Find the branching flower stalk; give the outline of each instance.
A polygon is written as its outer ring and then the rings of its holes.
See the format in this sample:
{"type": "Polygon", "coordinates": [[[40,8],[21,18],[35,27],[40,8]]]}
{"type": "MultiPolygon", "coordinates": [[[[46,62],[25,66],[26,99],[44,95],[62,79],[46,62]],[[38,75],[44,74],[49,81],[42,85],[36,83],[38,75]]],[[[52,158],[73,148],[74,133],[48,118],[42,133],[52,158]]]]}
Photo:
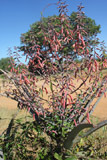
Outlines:
{"type": "Polygon", "coordinates": [[[14,60],[11,63],[11,72],[1,71],[6,75],[9,80],[13,85],[13,87],[7,88],[4,94],[9,97],[17,101],[20,109],[26,108],[33,116],[39,124],[43,130],[45,132],[52,138],[56,140],[58,148],[62,147],[66,136],[73,128],[77,127],[87,120],[88,124],[90,121],[89,116],[93,108],[92,106],[93,100],[97,100],[106,90],[107,86],[107,75],[102,76],[102,72],[107,66],[107,59],[105,56],[106,52],[105,48],[99,48],[100,42],[98,42],[94,48],[94,54],[89,42],[90,40],[82,22],[83,17],[82,14],[82,8],[81,4],[78,8],[76,23],[76,26],[73,30],[72,28],[69,16],[67,14],[67,7],[66,3],[60,0],[57,4],[58,5],[59,15],[51,18],[45,27],[41,19],[41,25],[37,27],[41,30],[39,34],[43,34],[43,43],[40,47],[39,39],[33,35],[33,31],[32,30],[30,43],[34,44],[30,46],[24,45],[24,54],[29,62],[28,65],[23,64],[19,62],[19,49],[10,54],[14,60]],[[32,72],[29,71],[29,66],[33,66],[32,72]],[[57,21],[56,25],[53,25],[53,21],[57,21]],[[76,62],[77,57],[80,62],[76,62]],[[38,72],[39,76],[35,74],[38,72]],[[72,49],[69,51],[69,47],[72,49]]]}

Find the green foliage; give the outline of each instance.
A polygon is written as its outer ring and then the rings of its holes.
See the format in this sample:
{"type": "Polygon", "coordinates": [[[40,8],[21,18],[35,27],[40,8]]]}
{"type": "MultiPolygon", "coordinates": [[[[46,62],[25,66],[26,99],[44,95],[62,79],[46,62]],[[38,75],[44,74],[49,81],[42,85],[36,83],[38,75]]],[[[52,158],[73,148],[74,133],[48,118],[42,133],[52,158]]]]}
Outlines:
{"type": "MultiPolygon", "coordinates": [[[[80,24],[84,24],[84,29],[87,33],[89,38],[90,37],[91,38],[95,35],[96,35],[101,32],[100,30],[101,26],[100,25],[96,25],[96,24],[95,20],[91,19],[91,18],[86,16],[83,11],[82,16],[84,17],[80,22],[78,19],[78,12],[73,12],[70,17],[72,28],[74,29],[78,23],[80,24]],[[78,21],[75,21],[76,20],[78,21]]],[[[83,33],[82,33],[83,35],[85,34],[83,33]]]]}
{"type": "MultiPolygon", "coordinates": [[[[0,59],[0,69],[4,70],[5,72],[6,70],[9,71],[10,69],[9,65],[10,63],[10,59],[12,58],[6,57],[8,58],[4,58],[0,59]]],[[[1,72],[0,71],[0,73],[1,73],[1,72]]]]}
{"type": "MultiPolygon", "coordinates": [[[[11,159],[22,160],[30,159],[35,160],[33,159],[39,160],[44,159],[42,160],[48,159],[46,160],[57,159],[56,157],[60,157],[56,151],[56,145],[55,140],[52,140],[51,137],[50,137],[44,133],[42,128],[34,121],[33,123],[28,121],[24,122],[21,121],[21,119],[19,119],[15,121],[13,126],[9,137],[5,137],[0,139],[0,146],[2,146],[3,151],[6,158],[11,159]]],[[[60,153],[61,155],[62,157],[62,153],[60,153]]]]}
{"type": "Polygon", "coordinates": [[[2,73],[1,71],[0,74],[0,78],[2,79],[6,78],[5,77],[2,73]]]}
{"type": "MultiPolygon", "coordinates": [[[[24,44],[29,47],[33,45],[33,43],[31,43],[31,39],[36,40],[37,38],[39,42],[38,45],[40,45],[42,47],[43,47],[44,35],[43,31],[42,33],[42,28],[45,28],[46,32],[48,32],[48,28],[47,23],[49,23],[49,21],[51,21],[53,26],[56,26],[54,25],[59,23],[58,19],[56,19],[54,18],[58,16],[55,15],[51,17],[50,16],[46,18],[44,16],[41,21],[36,22],[31,25],[30,26],[30,30],[27,32],[22,34],[21,37],[21,43],[24,44]],[[42,22],[44,23],[41,23],[42,22]]],[[[23,50],[23,47],[20,48],[23,50]]]]}
{"type": "MultiPolygon", "coordinates": [[[[44,159],[51,160],[74,160],[87,159],[87,157],[90,159],[105,159],[107,158],[106,151],[107,135],[107,131],[105,127],[99,131],[97,131],[97,133],[92,135],[87,138],[81,139],[79,143],[74,145],[71,151],[66,149],[57,149],[57,144],[56,140],[51,137],[44,132],[42,127],[37,123],[34,121],[33,123],[28,121],[22,121],[22,119],[19,119],[15,120],[11,130],[9,138],[4,135],[4,137],[0,138],[0,147],[2,147],[5,159],[18,160],[24,160],[28,159],[37,160],[46,160],[44,159]],[[103,146],[103,151],[102,149],[103,146]]],[[[85,133],[83,132],[83,130],[81,134],[85,133]]]]}
{"type": "Polygon", "coordinates": [[[101,132],[101,130],[97,132],[87,138],[81,139],[81,141],[73,147],[72,153],[75,155],[75,154],[79,157],[81,157],[85,159],[87,158],[85,157],[89,157],[89,158],[94,160],[95,159],[100,159],[105,160],[107,157],[107,144],[106,146],[107,142],[107,131],[105,131],[101,132]]]}
{"type": "MultiPolygon", "coordinates": [[[[43,17],[41,21],[33,23],[34,24],[30,25],[30,30],[27,32],[21,35],[21,43],[26,45],[28,47],[32,46],[31,40],[36,39],[34,40],[38,39],[39,43],[37,44],[40,45],[42,48],[44,39],[44,34],[42,30],[42,28],[45,28],[45,32],[48,32],[47,23],[49,23],[51,20],[51,23],[54,27],[58,25],[59,23],[60,25],[60,20],[56,19],[56,16],[58,19],[58,16],[54,15],[55,16],[47,17],[48,18],[43,17]],[[40,33],[42,34],[39,34],[40,33]]],[[[87,33],[89,38],[91,38],[95,35],[96,35],[101,32],[100,29],[100,25],[96,25],[95,20],[92,19],[88,17],[83,13],[82,17],[83,16],[84,17],[81,23],[81,24],[84,23],[84,29],[87,33]]],[[[77,12],[73,12],[70,17],[71,25],[72,29],[76,29],[74,28],[77,26],[78,20],[77,22],[74,20],[78,19],[77,16],[77,12]]],[[[58,27],[56,27],[56,30],[59,31],[58,27]]],[[[82,32],[83,36],[85,36],[84,32],[83,34],[82,32]]],[[[22,50],[25,48],[21,47],[22,50]]]]}
{"type": "MultiPolygon", "coordinates": [[[[51,50],[50,44],[49,46],[47,43],[47,47],[45,46],[44,48],[44,33],[47,33],[48,35],[48,31],[52,28],[51,27],[54,27],[56,32],[60,33],[60,21],[59,16],[53,15],[55,16],[47,17],[48,18],[43,17],[39,22],[36,22],[30,26],[30,30],[27,32],[21,35],[21,41],[22,45],[20,48],[25,54],[26,55],[30,53],[31,56],[34,52],[35,53],[34,49],[32,49],[33,44],[34,46],[34,41],[38,41],[38,45],[40,45],[41,49],[45,50],[46,51],[51,50]],[[49,29],[49,24],[51,24],[50,27],[50,28],[49,29]]],[[[89,45],[92,46],[97,43],[94,40],[94,36],[96,36],[99,32],[100,34],[100,25],[96,25],[95,20],[92,19],[88,17],[83,13],[82,12],[81,18],[82,16],[82,20],[81,21],[78,17],[78,12],[73,12],[69,18],[71,27],[71,29],[75,32],[77,25],[78,25],[84,28],[84,31],[85,32],[81,32],[81,34],[84,38],[85,41],[88,42],[89,45]],[[83,26],[84,23],[84,27],[83,26]]],[[[65,56],[67,54],[72,55],[74,59],[78,59],[78,58],[77,54],[73,51],[73,46],[72,48],[73,43],[72,41],[68,44],[66,44],[66,47],[58,52],[59,56],[63,54],[64,52],[65,56]]],[[[66,25],[67,21],[63,22],[63,25],[65,29],[64,32],[65,36],[68,36],[66,30],[66,25]]],[[[33,72],[34,67],[33,69],[32,63],[30,64],[29,62],[29,71],[33,72]]],[[[39,72],[42,73],[40,68],[38,68],[37,71],[34,72],[37,74],[39,70],[39,72]]],[[[44,59],[42,57],[42,61],[46,58],[47,58],[47,55],[44,55],[44,59]]],[[[35,63],[36,64],[37,64],[36,60],[35,63]]],[[[61,62],[62,61],[58,62],[61,63],[61,62]]],[[[69,33],[69,30],[68,31],[69,33]]]]}

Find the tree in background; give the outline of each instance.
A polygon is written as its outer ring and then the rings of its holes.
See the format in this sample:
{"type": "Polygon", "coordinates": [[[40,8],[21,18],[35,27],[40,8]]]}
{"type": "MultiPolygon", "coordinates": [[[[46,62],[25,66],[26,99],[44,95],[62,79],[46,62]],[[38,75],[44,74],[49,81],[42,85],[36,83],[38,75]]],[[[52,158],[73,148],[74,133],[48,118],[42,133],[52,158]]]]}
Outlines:
{"type": "MultiPolygon", "coordinates": [[[[6,58],[4,58],[0,59],[0,69],[4,70],[5,71],[10,71],[10,66],[9,68],[10,60],[12,58],[8,57],[6,58]]],[[[2,73],[1,71],[0,73],[2,73]]]]}
{"type": "MultiPolygon", "coordinates": [[[[77,14],[79,13],[77,12],[73,12],[70,17],[71,24],[73,28],[74,29],[78,23],[81,25],[81,28],[84,24],[84,29],[87,33],[87,37],[89,37],[89,39],[95,38],[93,37],[95,36],[102,31],[100,31],[101,26],[100,25],[96,25],[96,24],[95,20],[91,19],[91,18],[86,16],[84,12],[80,13],[83,15],[80,15],[84,17],[84,18],[80,20],[78,20],[78,16],[81,16],[77,14]]],[[[85,36],[84,32],[83,31],[82,35],[85,36]]]]}
{"type": "MultiPolygon", "coordinates": [[[[36,41],[40,42],[37,44],[40,45],[43,53],[44,52],[45,52],[44,57],[41,55],[41,62],[44,61],[45,58],[47,58],[47,52],[51,54],[52,49],[49,43],[48,43],[44,45],[45,40],[44,33],[44,32],[48,34],[49,30],[53,28],[54,28],[54,33],[56,30],[56,34],[60,34],[60,20],[59,16],[53,15],[55,16],[44,18],[43,16],[40,22],[35,22],[35,23],[31,25],[31,27],[29,31],[21,35],[21,43],[24,45],[20,47],[23,52],[24,50],[24,54],[26,55],[30,54],[31,56],[32,54],[31,61],[29,61],[29,69],[31,72],[34,71],[34,68],[31,62],[32,62],[33,59],[35,54],[35,49],[31,47],[34,46],[35,41],[36,41]],[[49,25],[48,25],[51,21],[51,25],[49,29],[49,25]],[[42,29],[45,28],[45,30],[42,29]]],[[[78,25],[82,28],[84,24],[84,30],[80,32],[83,37],[84,41],[88,43],[91,46],[96,45],[94,44],[99,42],[97,41],[96,43],[95,38],[95,37],[99,32],[100,34],[100,25],[96,25],[95,20],[92,19],[88,17],[82,12],[80,16],[78,13],[79,12],[73,12],[68,19],[69,19],[70,23],[70,27],[71,27],[73,32],[77,31],[76,30],[76,26],[78,26],[78,25]],[[80,20],[79,16],[83,17],[80,20]]],[[[61,49],[58,54],[59,56],[60,57],[62,53],[72,55],[73,59],[78,59],[77,51],[73,50],[73,43],[75,43],[71,40],[69,43],[64,44],[63,50],[61,49]]],[[[69,35],[69,31],[67,30],[66,21],[63,24],[64,27],[65,25],[63,32],[66,36],[69,35]]],[[[38,69],[36,69],[35,73],[41,73],[41,71],[38,67],[38,69]]],[[[35,60],[35,64],[37,64],[38,63],[36,59],[35,60]]],[[[61,58],[59,62],[60,64],[61,62],[61,58]]],[[[61,34],[60,36],[62,36],[61,34]]],[[[77,36],[76,34],[75,36],[77,36]]]]}

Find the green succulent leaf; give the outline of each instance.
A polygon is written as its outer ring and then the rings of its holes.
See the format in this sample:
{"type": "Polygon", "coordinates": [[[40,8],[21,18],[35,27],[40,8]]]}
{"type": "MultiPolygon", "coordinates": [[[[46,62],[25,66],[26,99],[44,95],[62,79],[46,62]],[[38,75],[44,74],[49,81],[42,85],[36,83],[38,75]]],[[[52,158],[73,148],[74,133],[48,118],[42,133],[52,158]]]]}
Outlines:
{"type": "Polygon", "coordinates": [[[50,88],[52,92],[53,90],[53,86],[51,81],[50,83],[50,88]]]}
{"type": "Polygon", "coordinates": [[[77,135],[78,135],[81,130],[85,129],[85,128],[90,128],[94,126],[91,124],[84,123],[84,124],[79,124],[78,126],[74,128],[71,132],[68,133],[67,138],[64,142],[64,146],[66,149],[70,149],[73,144],[74,143],[76,142],[74,141],[77,135]],[[73,142],[74,141],[74,142],[73,142]]]}
{"type": "Polygon", "coordinates": [[[64,160],[77,160],[77,157],[73,156],[71,157],[70,157],[64,160]]]}
{"type": "Polygon", "coordinates": [[[61,156],[57,153],[55,153],[54,155],[54,159],[55,158],[58,160],[62,160],[61,156]]]}

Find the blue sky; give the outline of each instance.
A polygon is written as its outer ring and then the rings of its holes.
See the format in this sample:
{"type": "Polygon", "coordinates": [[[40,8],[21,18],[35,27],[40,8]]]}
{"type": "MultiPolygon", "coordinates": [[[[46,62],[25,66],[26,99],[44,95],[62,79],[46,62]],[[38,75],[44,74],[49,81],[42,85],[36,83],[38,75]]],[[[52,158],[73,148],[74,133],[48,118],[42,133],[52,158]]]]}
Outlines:
{"type": "MultiPolygon", "coordinates": [[[[0,59],[8,56],[7,54],[8,52],[7,51],[9,47],[20,46],[20,39],[21,33],[23,33],[27,32],[30,28],[30,24],[34,23],[36,21],[40,20],[41,14],[41,13],[43,10],[48,4],[57,2],[57,0],[0,0],[0,59]]],[[[87,16],[93,18],[91,19],[95,19],[97,25],[100,24],[101,26],[101,31],[102,31],[99,37],[101,40],[105,40],[106,46],[107,44],[107,0],[67,0],[67,2],[69,5],[69,7],[68,8],[70,13],[77,10],[77,5],[79,5],[82,1],[83,6],[85,6],[84,10],[83,10],[87,16]]],[[[49,7],[44,11],[44,16],[50,16],[58,13],[56,8],[57,7],[53,5],[49,7]]]]}

